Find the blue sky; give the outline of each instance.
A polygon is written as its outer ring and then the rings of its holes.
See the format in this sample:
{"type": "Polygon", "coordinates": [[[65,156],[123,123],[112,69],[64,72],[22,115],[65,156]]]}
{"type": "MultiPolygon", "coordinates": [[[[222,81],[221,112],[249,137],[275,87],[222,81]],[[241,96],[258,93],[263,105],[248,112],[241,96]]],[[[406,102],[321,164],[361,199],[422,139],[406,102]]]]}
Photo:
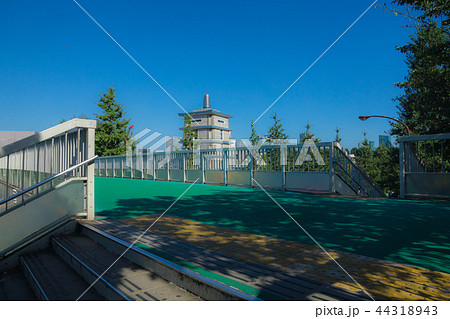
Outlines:
{"type": "MultiPolygon", "coordinates": [[[[373,1],[358,0],[326,1],[196,1],[95,1],[78,1],[186,110],[201,108],[203,95],[209,92],[213,107],[235,116],[230,122],[233,138],[249,138],[251,124],[373,1]]],[[[1,130],[27,130],[40,131],[76,115],[84,114],[90,116],[100,110],[96,105],[100,94],[112,86],[116,89],[117,101],[125,106],[136,133],[147,127],[167,135],[181,135],[182,120],[177,114],[182,111],[72,0],[46,1],[0,1],[0,86],[1,130]]],[[[363,131],[378,144],[378,136],[389,129],[388,121],[374,118],[362,123],[357,116],[363,114],[381,114],[395,117],[397,112],[393,98],[403,92],[392,84],[403,80],[407,72],[404,56],[394,48],[407,42],[412,30],[404,28],[405,19],[388,14],[380,8],[372,8],[316,65],[257,122],[256,127],[259,134],[265,134],[271,125],[270,112],[276,111],[289,137],[296,138],[309,120],[313,132],[324,141],[334,140],[336,126],[341,129],[342,145],[351,148],[361,140],[363,131]]]]}

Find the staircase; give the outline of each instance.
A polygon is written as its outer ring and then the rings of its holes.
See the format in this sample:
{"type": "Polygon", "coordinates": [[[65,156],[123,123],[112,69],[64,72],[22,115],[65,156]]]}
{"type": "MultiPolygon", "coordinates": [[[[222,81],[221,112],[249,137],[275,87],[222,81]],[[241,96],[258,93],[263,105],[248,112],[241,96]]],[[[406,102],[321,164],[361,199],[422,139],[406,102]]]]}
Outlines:
{"type": "Polygon", "coordinates": [[[334,192],[341,195],[368,197],[386,197],[383,191],[376,184],[357,164],[342,147],[339,143],[335,142],[333,152],[333,167],[332,167],[334,175],[334,192]]]}
{"type": "Polygon", "coordinates": [[[370,300],[363,293],[347,290],[301,276],[291,274],[278,269],[238,259],[218,252],[205,249],[151,232],[142,233],[142,229],[114,220],[100,220],[96,221],[79,221],[75,232],[64,234],[56,234],[48,238],[48,245],[40,250],[29,250],[20,254],[18,266],[0,270],[0,300],[89,301],[111,300],[116,301],[158,301],[247,300],[254,301],[263,299],[268,300],[318,300],[322,301],[353,300],[370,300]],[[139,237],[139,243],[130,247],[130,243],[139,237]],[[194,267],[192,270],[179,265],[194,267]]]}
{"type": "Polygon", "coordinates": [[[80,222],[75,233],[52,236],[49,240],[50,244],[46,249],[25,253],[19,256],[20,264],[13,268],[0,272],[0,300],[18,300],[73,301],[77,300],[92,301],[111,300],[176,301],[227,300],[258,300],[258,298],[244,293],[236,289],[202,276],[189,270],[134,247],[124,253],[130,245],[80,222]]]}
{"type": "Polygon", "coordinates": [[[80,219],[94,220],[94,163],[95,121],[73,119],[32,136],[0,148],[0,184],[4,189],[0,195],[0,300],[198,300],[260,300],[255,297],[206,277],[131,245],[132,241],[126,242],[81,223],[80,219]]]}

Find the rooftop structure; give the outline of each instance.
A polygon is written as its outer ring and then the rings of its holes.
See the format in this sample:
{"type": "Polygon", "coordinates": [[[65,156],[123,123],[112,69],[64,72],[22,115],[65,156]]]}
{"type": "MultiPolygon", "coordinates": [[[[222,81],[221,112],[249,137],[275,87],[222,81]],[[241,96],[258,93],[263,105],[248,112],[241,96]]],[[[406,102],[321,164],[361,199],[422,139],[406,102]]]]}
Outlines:
{"type": "Polygon", "coordinates": [[[209,94],[205,94],[203,101],[203,107],[188,113],[179,113],[178,115],[184,117],[189,116],[192,118],[192,122],[191,126],[197,130],[197,139],[200,143],[200,149],[209,149],[229,147],[231,143],[231,130],[229,127],[229,119],[233,117],[233,116],[219,111],[211,107],[210,97],[209,94]]]}

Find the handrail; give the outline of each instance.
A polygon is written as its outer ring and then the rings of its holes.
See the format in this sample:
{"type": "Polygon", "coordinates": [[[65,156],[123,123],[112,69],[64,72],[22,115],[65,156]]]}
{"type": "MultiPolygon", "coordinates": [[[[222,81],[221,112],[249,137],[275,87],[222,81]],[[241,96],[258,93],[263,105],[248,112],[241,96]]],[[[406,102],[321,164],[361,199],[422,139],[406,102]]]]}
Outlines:
{"type": "Polygon", "coordinates": [[[335,171],[338,177],[340,177],[343,182],[348,186],[356,193],[358,194],[360,190],[361,191],[363,192],[368,196],[370,196],[370,193],[365,189],[363,187],[356,179],[352,178],[351,174],[347,171],[345,169],[340,163],[336,162],[333,163],[336,165],[339,169],[340,167],[340,171],[338,172],[335,171]],[[345,177],[340,175],[341,170],[353,183],[349,182],[345,177]],[[357,185],[357,189],[355,188],[353,184],[357,185]]]}
{"type": "MultiPolygon", "coordinates": [[[[387,197],[384,193],[379,187],[367,174],[357,163],[353,162],[351,158],[347,155],[347,153],[342,147],[340,144],[336,143],[335,145],[337,150],[342,154],[343,154],[348,161],[352,167],[354,167],[363,178],[368,181],[370,186],[377,192],[378,192],[381,197],[387,197]]],[[[339,165],[346,174],[350,176],[350,174],[340,165],[339,165]]],[[[351,178],[358,184],[358,186],[362,188],[362,185],[361,185],[357,182],[355,178],[351,178]]],[[[362,190],[367,193],[370,197],[370,191],[366,190],[362,190]]]]}
{"type": "Polygon", "coordinates": [[[76,169],[93,161],[98,158],[98,155],[96,155],[91,158],[73,166],[65,170],[46,179],[15,194],[11,196],[0,201],[0,205],[1,205],[7,202],[23,195],[26,193],[43,185],[50,181],[51,181],[76,169]]]}
{"type": "MultiPolygon", "coordinates": [[[[220,151],[241,151],[250,150],[248,151],[254,150],[275,149],[279,149],[281,145],[274,145],[266,144],[268,145],[254,146],[232,147],[228,147],[209,149],[182,150],[172,151],[168,152],[162,151],[155,151],[151,153],[142,153],[149,155],[149,154],[158,155],[164,156],[170,153],[171,154],[199,153],[211,152],[220,151]]],[[[126,156],[135,157],[138,155],[135,153],[132,154],[118,155],[102,156],[102,158],[108,158],[106,159],[116,158],[120,158],[126,156]]],[[[299,144],[283,144],[282,143],[283,147],[292,148],[301,148],[306,143],[301,143],[299,144]]],[[[314,144],[317,147],[330,147],[333,142],[319,142],[314,144]]]]}
{"type": "Polygon", "coordinates": [[[421,135],[409,136],[399,137],[398,140],[399,143],[406,142],[420,141],[439,140],[443,140],[450,139],[450,133],[441,133],[439,134],[425,135],[421,135]]]}

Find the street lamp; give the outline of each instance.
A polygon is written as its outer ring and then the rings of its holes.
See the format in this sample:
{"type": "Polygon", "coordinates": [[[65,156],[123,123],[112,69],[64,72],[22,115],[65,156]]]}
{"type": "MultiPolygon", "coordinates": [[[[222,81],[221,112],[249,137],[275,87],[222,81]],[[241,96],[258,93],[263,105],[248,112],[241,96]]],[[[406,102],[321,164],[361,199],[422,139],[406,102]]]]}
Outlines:
{"type": "Polygon", "coordinates": [[[362,121],[364,121],[368,119],[368,118],[375,117],[386,118],[397,122],[402,124],[406,129],[409,137],[410,135],[410,131],[408,126],[402,121],[398,119],[386,116],[378,115],[362,115],[358,118],[362,121]]]}

